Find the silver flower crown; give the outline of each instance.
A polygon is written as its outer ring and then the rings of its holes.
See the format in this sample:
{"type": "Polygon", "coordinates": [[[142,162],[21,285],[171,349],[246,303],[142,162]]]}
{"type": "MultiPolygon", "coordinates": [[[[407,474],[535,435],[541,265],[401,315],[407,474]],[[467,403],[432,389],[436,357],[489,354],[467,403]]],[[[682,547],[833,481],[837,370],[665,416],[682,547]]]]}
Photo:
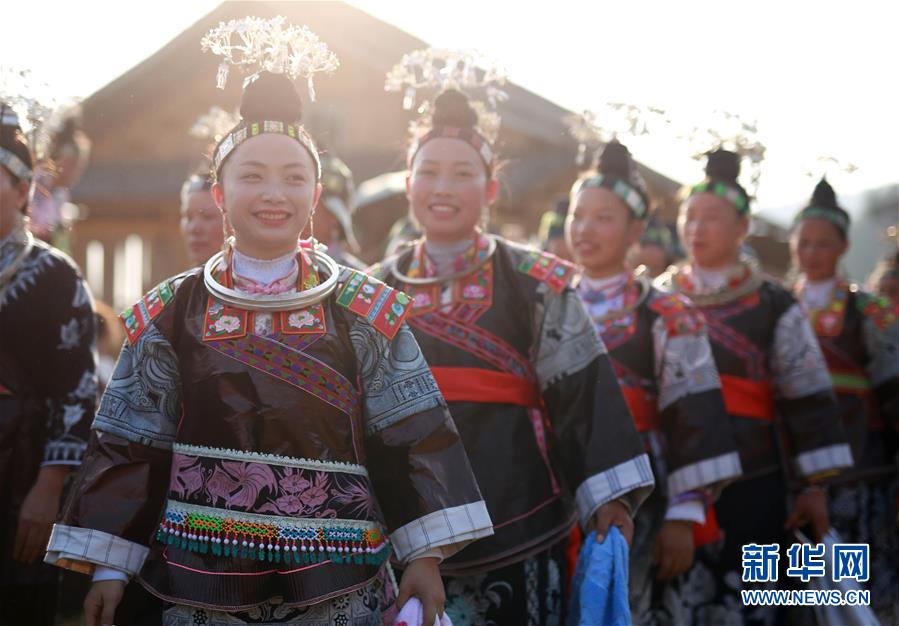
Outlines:
{"type": "Polygon", "coordinates": [[[311,31],[305,26],[287,25],[283,15],[268,19],[250,17],[221,23],[206,34],[201,41],[201,49],[222,57],[217,76],[217,85],[221,90],[225,86],[231,65],[240,68],[246,75],[244,85],[248,84],[263,71],[287,75],[291,80],[306,79],[310,101],[316,100],[312,77],[317,73],[331,73],[339,67],[339,61],[335,53],[311,31]]]}
{"type": "Polygon", "coordinates": [[[386,92],[403,92],[403,109],[410,110],[414,109],[420,91],[426,92],[426,97],[417,109],[419,117],[410,123],[410,134],[418,135],[430,126],[430,116],[434,98],[446,89],[456,89],[470,96],[483,91],[484,100],[472,99],[471,104],[479,116],[478,131],[490,142],[494,142],[499,132],[500,118],[495,112],[497,103],[506,100],[508,95],[499,87],[505,83],[507,76],[501,66],[478,52],[428,48],[406,54],[387,74],[385,84],[386,92]]]}

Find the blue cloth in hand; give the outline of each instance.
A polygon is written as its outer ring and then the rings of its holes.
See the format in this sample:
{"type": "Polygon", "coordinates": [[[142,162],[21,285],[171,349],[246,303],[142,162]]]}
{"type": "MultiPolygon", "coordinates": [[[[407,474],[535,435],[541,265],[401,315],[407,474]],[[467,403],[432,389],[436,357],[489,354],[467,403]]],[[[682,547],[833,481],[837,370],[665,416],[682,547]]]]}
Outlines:
{"type": "Polygon", "coordinates": [[[571,601],[567,626],[626,626],[632,623],[628,600],[628,544],[617,527],[611,526],[603,543],[596,543],[596,531],[591,532],[586,538],[580,551],[572,584],[571,601]]]}

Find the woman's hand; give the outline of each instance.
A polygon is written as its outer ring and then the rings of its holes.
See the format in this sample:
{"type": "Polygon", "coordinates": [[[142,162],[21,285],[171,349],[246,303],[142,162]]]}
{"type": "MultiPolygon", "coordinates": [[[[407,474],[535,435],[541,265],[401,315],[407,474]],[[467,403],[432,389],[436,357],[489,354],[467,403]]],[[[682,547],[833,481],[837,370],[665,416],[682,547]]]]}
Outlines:
{"type": "Polygon", "coordinates": [[[50,534],[58,513],[63,486],[71,467],[63,465],[42,466],[34,484],[27,494],[20,511],[12,558],[23,563],[33,563],[44,555],[50,534]]]}
{"type": "Polygon", "coordinates": [[[654,553],[654,563],[657,564],[656,578],[660,580],[670,580],[687,571],[692,564],[694,556],[693,527],[693,522],[685,520],[667,520],[663,524],[656,542],[654,553]]]}
{"type": "Polygon", "coordinates": [[[613,525],[618,526],[628,545],[630,548],[632,542],[634,531],[633,521],[625,505],[619,501],[615,500],[603,505],[597,510],[595,516],[597,536],[596,537],[597,542],[602,543],[607,535],[609,528],[613,525]]]}
{"type": "Polygon", "coordinates": [[[410,597],[417,597],[423,606],[423,623],[427,626],[433,625],[443,613],[446,598],[445,591],[439,571],[439,558],[425,557],[411,561],[405,569],[401,578],[397,606],[400,610],[410,597]]]}
{"type": "Polygon", "coordinates": [[[114,626],[115,610],[121,601],[126,582],[118,580],[106,580],[94,582],[85,598],[83,606],[85,618],[85,626],[114,626]]]}
{"type": "Polygon", "coordinates": [[[784,527],[794,530],[806,524],[810,524],[815,535],[815,539],[820,541],[830,528],[826,495],[824,489],[819,487],[809,487],[797,495],[791,512],[784,527]]]}

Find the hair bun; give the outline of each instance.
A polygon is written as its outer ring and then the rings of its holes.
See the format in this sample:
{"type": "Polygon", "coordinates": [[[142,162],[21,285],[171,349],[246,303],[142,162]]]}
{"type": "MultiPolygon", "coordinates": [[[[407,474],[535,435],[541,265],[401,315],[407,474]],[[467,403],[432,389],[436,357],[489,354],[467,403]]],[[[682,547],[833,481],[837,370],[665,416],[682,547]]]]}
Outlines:
{"type": "Polygon", "coordinates": [[[737,153],[722,149],[718,149],[707,154],[707,161],[705,172],[710,179],[714,179],[736,184],[740,171],[740,157],[737,153]]]}
{"type": "Polygon", "coordinates": [[[279,121],[291,124],[299,123],[302,118],[302,102],[292,81],[284,75],[267,72],[261,72],[258,77],[245,87],[241,101],[240,112],[243,121],[262,121],[266,120],[279,121]]]}
{"type": "Polygon", "coordinates": [[[627,147],[614,139],[607,143],[598,157],[596,167],[598,171],[604,175],[622,179],[626,181],[631,181],[634,166],[632,157],[627,147]]]}
{"type": "Polygon", "coordinates": [[[468,97],[460,91],[455,89],[446,89],[435,99],[432,120],[433,127],[446,126],[465,128],[476,128],[479,119],[477,113],[471,105],[468,97]]]}
{"type": "Polygon", "coordinates": [[[814,189],[811,200],[811,205],[824,208],[839,209],[836,199],[835,191],[823,176],[814,189]]]}

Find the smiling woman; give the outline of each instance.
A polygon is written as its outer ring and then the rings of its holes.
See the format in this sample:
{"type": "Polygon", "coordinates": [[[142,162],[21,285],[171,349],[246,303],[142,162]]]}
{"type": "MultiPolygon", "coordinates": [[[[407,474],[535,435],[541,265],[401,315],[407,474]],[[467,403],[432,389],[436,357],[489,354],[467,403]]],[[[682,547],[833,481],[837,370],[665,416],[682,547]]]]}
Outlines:
{"type": "MultiPolygon", "coordinates": [[[[430,616],[442,609],[443,591],[436,563],[471,541],[492,534],[492,526],[457,432],[413,335],[403,322],[410,298],[363,273],[339,266],[311,241],[298,241],[321,194],[319,157],[313,141],[300,124],[301,104],[290,78],[264,71],[245,90],[240,122],[219,142],[214,155],[214,200],[223,211],[231,236],[225,249],[203,265],[163,282],[123,314],[128,340],[106,392],[91,435],[91,447],[62,523],[56,525],[45,560],[94,576],[85,604],[88,626],[113,623],[124,583],[134,576],[155,595],[173,604],[164,611],[163,624],[232,623],[327,624],[379,622],[395,608],[397,597],[389,562],[391,555],[407,567],[399,588],[399,601],[416,594],[430,616]]],[[[213,30],[217,35],[235,28],[267,52],[272,39],[297,47],[300,59],[325,47],[306,29],[284,26],[283,21],[248,18],[213,30]]]]}
{"type": "Polygon", "coordinates": [[[242,122],[217,145],[215,162],[216,182],[212,188],[213,199],[225,215],[226,228],[233,236],[236,249],[254,258],[273,259],[293,252],[300,234],[310,219],[321,193],[319,157],[311,138],[300,125],[302,106],[300,98],[289,79],[284,76],[264,72],[246,88],[241,107],[242,122]],[[246,120],[262,120],[272,128],[260,133],[260,123],[246,120]],[[238,144],[231,138],[241,134],[246,138],[238,144]]]}
{"type": "Polygon", "coordinates": [[[478,226],[496,193],[495,160],[485,122],[464,93],[449,87],[435,99],[431,117],[414,137],[409,156],[408,196],[412,211],[424,230],[424,239],[383,262],[380,270],[392,286],[409,290],[413,298],[409,323],[449,404],[496,528],[495,536],[474,543],[443,563],[449,616],[463,623],[532,624],[564,623],[565,584],[568,580],[565,552],[567,538],[578,520],[584,527],[595,523],[601,535],[613,524],[632,529],[630,517],[651,489],[653,476],[606,353],[571,285],[575,267],[559,258],[486,234],[478,226]]]}

